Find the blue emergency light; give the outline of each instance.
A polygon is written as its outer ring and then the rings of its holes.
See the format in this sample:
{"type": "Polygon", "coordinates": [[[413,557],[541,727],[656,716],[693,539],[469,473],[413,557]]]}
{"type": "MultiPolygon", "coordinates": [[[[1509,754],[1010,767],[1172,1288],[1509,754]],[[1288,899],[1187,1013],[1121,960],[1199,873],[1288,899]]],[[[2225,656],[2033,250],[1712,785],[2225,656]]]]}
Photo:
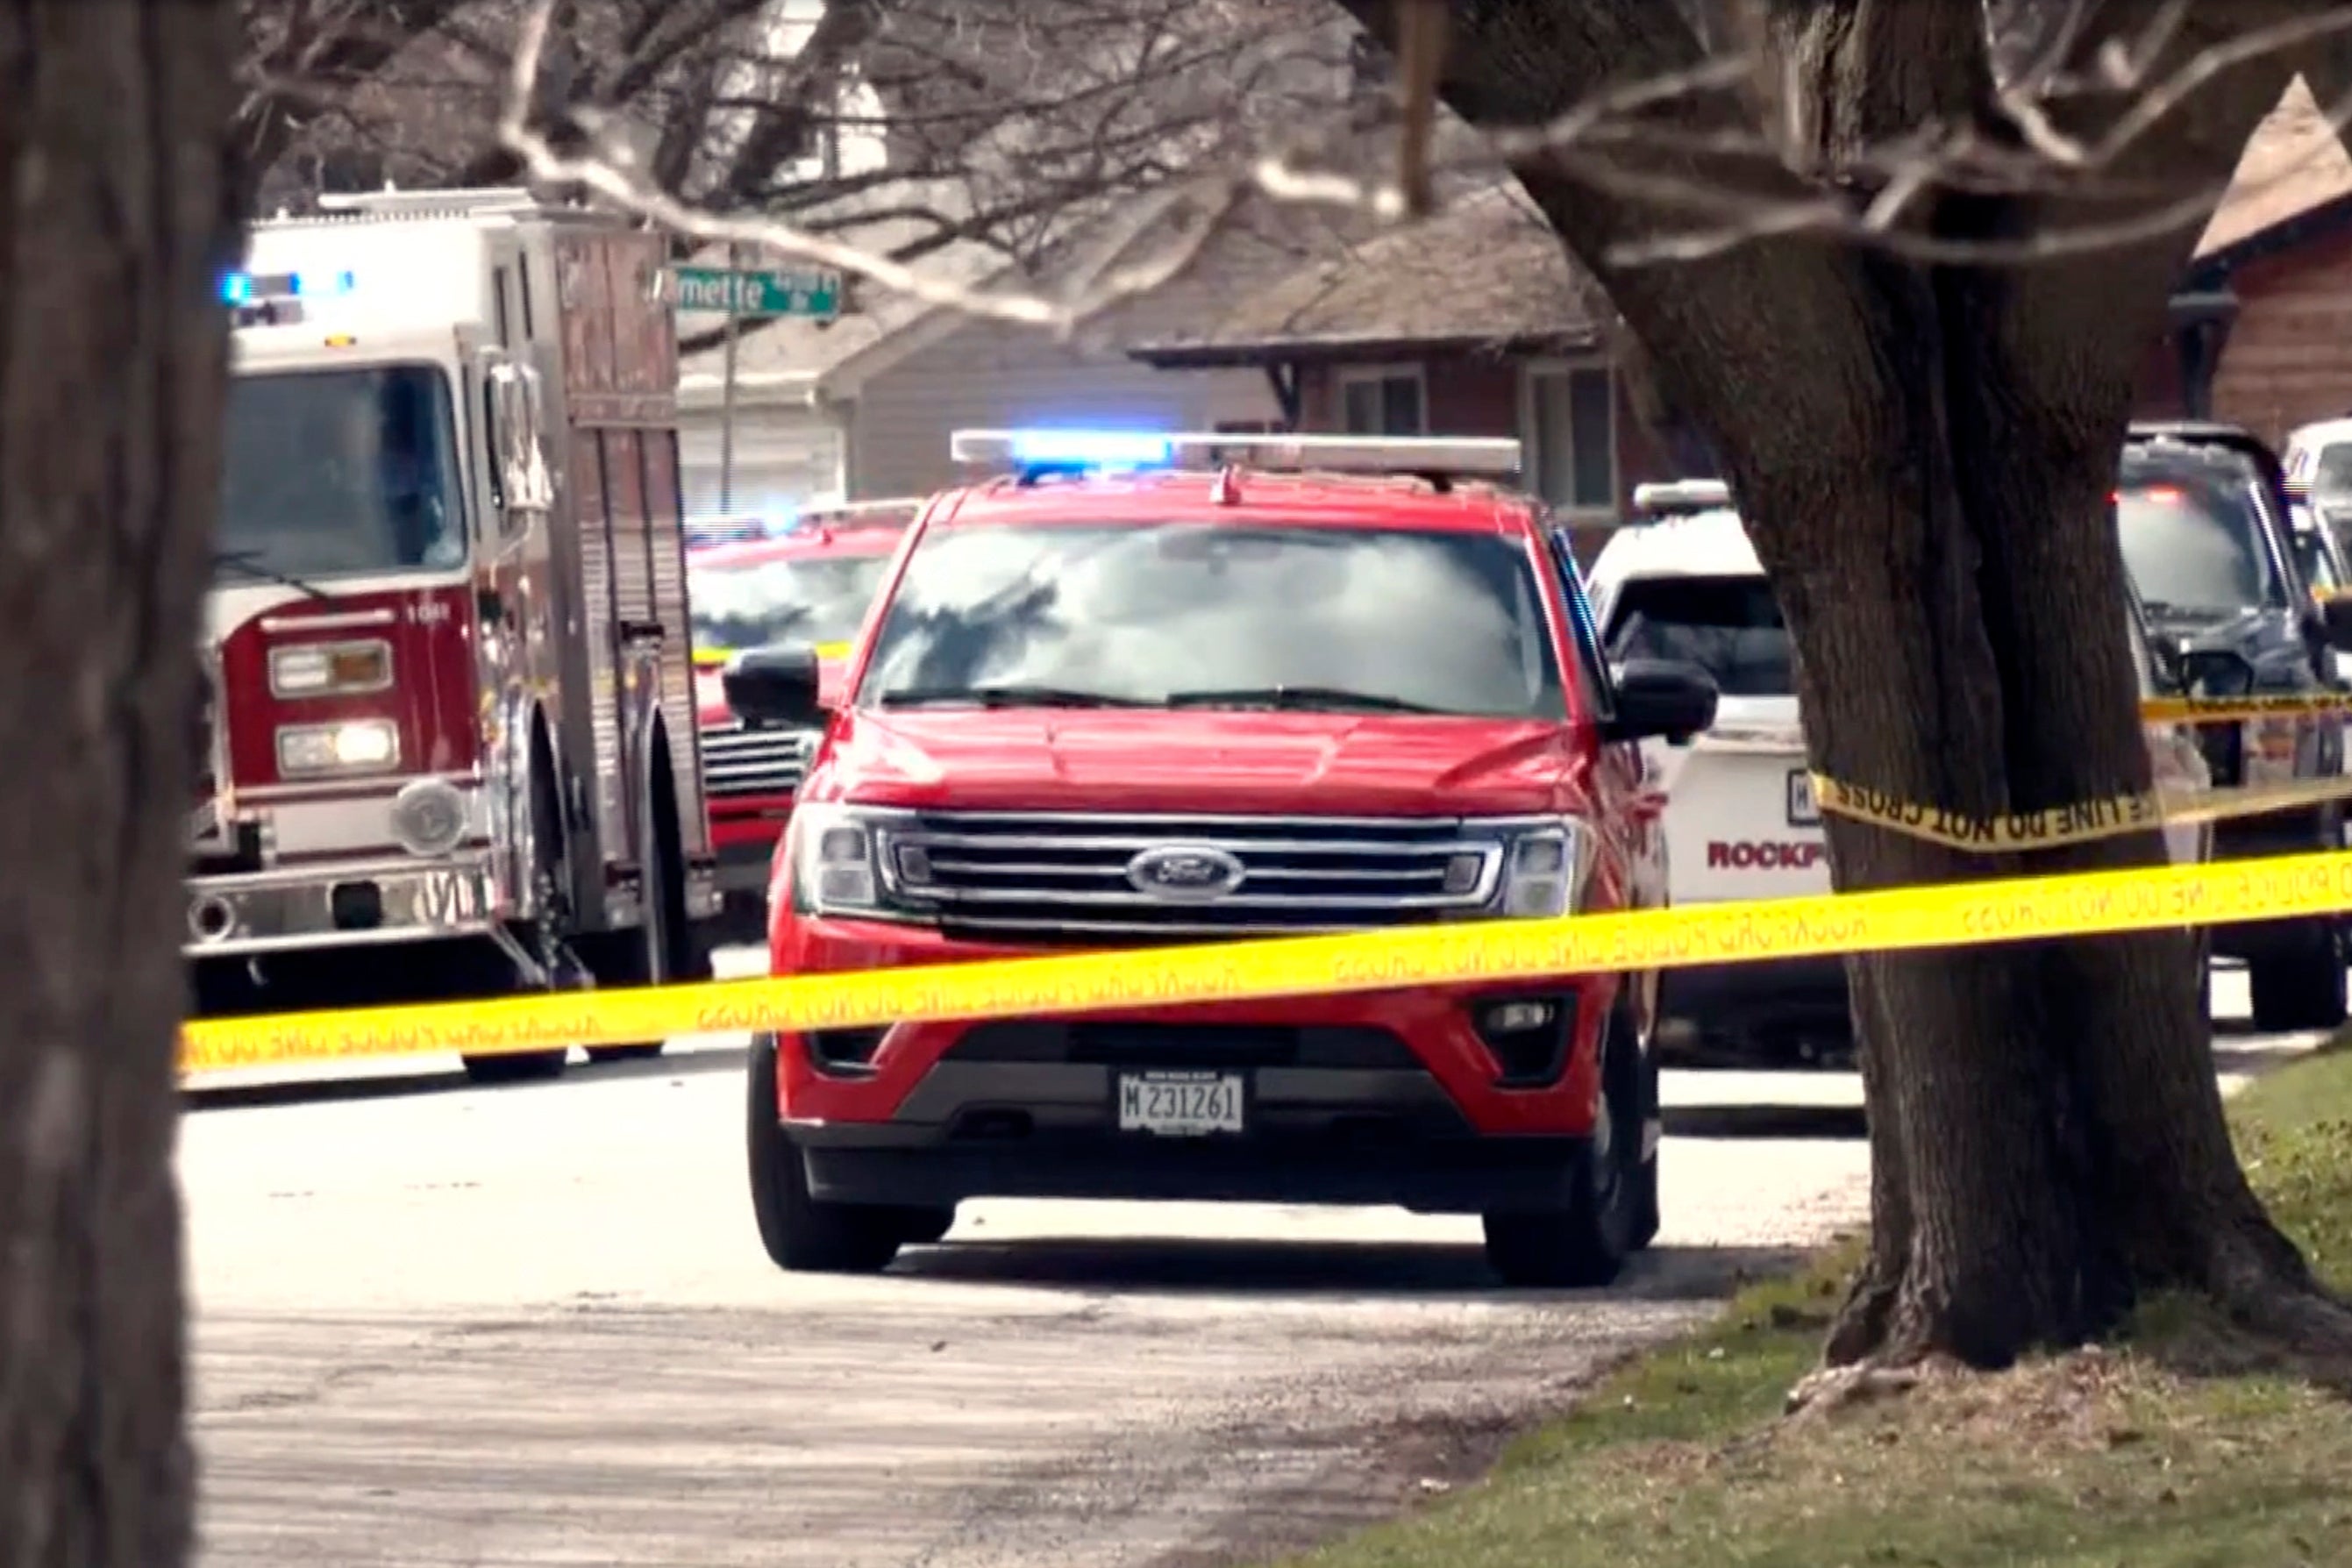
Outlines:
{"type": "Polygon", "coordinates": [[[1043,428],[1007,432],[1006,457],[1022,465],[1066,465],[1106,468],[1129,468],[1167,465],[1172,458],[1172,442],[1165,433],[1057,428],[1043,428]]]}
{"type": "Polygon", "coordinates": [[[321,272],[299,272],[257,279],[252,273],[242,271],[229,273],[223,279],[222,292],[224,301],[236,306],[254,302],[257,298],[308,298],[336,297],[352,293],[355,287],[355,274],[350,270],[321,272]]]}

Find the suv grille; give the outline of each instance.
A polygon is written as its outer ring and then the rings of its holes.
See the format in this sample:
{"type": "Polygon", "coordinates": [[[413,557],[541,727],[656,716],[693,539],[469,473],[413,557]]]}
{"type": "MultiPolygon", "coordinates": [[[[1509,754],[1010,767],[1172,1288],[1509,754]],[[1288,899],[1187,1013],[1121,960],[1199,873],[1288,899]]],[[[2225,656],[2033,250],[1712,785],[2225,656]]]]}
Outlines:
{"type": "Polygon", "coordinates": [[[980,931],[1000,940],[1057,942],[1075,936],[1150,941],[1180,936],[1234,936],[1341,931],[1417,922],[1484,906],[1496,892],[1504,840],[1454,819],[1360,819],[919,812],[881,826],[877,844],[895,900],[935,912],[945,929],[980,931]]]}
{"type": "Polygon", "coordinates": [[[703,726],[700,731],[706,795],[711,800],[791,794],[799,788],[819,733],[814,731],[747,728],[737,719],[703,726]]]}

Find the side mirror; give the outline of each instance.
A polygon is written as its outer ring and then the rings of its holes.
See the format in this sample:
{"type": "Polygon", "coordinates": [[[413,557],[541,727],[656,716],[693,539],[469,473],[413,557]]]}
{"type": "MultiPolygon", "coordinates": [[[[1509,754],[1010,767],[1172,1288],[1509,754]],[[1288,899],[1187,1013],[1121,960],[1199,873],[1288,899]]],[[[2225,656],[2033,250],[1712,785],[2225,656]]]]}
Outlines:
{"type": "Polygon", "coordinates": [[[2352,595],[2336,595],[2324,601],[2320,606],[2328,646],[2337,652],[2352,653],[2352,595]]]}
{"type": "Polygon", "coordinates": [[[2227,700],[2247,696],[2253,690],[2256,679],[2255,667],[2240,653],[2224,649],[2200,649],[2179,654],[2174,662],[2179,682],[2186,694],[2193,698],[2227,700]]]}
{"type": "Polygon", "coordinates": [[[1680,745],[1714,725],[1719,692],[1713,679],[1703,668],[1684,662],[1635,659],[1626,661],[1617,671],[1614,718],[1603,726],[1603,739],[1612,742],[1634,742],[1657,737],[1680,745]]]}
{"type": "Polygon", "coordinates": [[[747,649],[734,656],[722,669],[721,683],[728,704],[738,718],[750,727],[805,728],[823,724],[826,716],[819,700],[819,659],[814,648],[803,645],[782,645],[747,649]]]}

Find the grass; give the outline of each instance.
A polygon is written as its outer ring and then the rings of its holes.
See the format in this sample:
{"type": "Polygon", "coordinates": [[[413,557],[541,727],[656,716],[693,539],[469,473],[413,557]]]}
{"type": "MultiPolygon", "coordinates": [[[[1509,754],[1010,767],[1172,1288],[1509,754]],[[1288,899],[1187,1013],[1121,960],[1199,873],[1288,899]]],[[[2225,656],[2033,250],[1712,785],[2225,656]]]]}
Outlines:
{"type": "MultiPolygon", "coordinates": [[[[1490,1479],[1409,1517],[1295,1561],[1300,1568],[2218,1568],[2352,1563],[2352,1403],[2215,1352],[2228,1335],[2182,1301],[2151,1302],[2116,1347],[2042,1359],[1992,1377],[1932,1372],[1903,1396],[1781,1420],[1785,1392],[1813,1363],[1849,1258],[1837,1255],[1799,1279],[1764,1284],[1738,1297],[1715,1328],[1632,1362],[1567,1418],[1517,1443],[1490,1479]]],[[[2352,1050],[2339,1047],[2266,1075],[2231,1102],[2242,1160],[2272,1211],[2333,1285],[2352,1291],[2352,1050]]]]}

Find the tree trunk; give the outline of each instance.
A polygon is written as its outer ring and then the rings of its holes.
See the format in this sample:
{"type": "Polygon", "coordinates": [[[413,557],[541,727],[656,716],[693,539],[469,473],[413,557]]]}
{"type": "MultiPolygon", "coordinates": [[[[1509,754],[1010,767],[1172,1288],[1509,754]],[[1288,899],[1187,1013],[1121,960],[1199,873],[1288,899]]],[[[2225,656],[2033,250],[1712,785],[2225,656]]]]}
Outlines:
{"type": "MultiPolygon", "coordinates": [[[[1524,184],[1640,339],[1663,393],[1706,431],[1737,496],[1790,626],[1812,764],[1838,779],[1974,816],[2041,809],[2149,787],[2108,498],[2139,365],[2199,223],[2061,259],[1962,265],[1774,229],[1757,216],[1875,194],[1812,178],[1930,124],[1969,123],[1997,136],[1977,7],[1921,0],[1755,0],[1748,9],[1757,89],[1741,103],[1693,96],[1674,109],[1676,131],[1778,135],[1784,163],[1660,142],[1533,154],[1516,165],[1524,184]],[[1696,259],[1637,264],[1620,251],[1672,229],[1732,229],[1737,242],[1695,247],[1696,259]]],[[[1873,1254],[1827,1349],[1832,1362],[1948,1353],[1986,1367],[2100,1332],[2150,1288],[2199,1289],[2308,1352],[2352,1354],[2352,1318],[2324,1295],[2243,1181],[2226,1131],[2185,932],[1861,957],[1850,963],[1871,1127],[1873,1254]]],[[[1588,0],[1457,5],[1444,95],[1475,124],[1552,121],[1604,86],[1690,70],[1706,58],[1675,8],[1649,0],[1588,0]]],[[[2223,73],[2114,165],[2171,199],[2227,174],[2290,73],[2273,55],[2223,73]]],[[[2147,862],[2161,854],[2154,835],[2028,857],[1969,855],[1834,817],[1828,837],[1837,886],[1861,889],[2147,862]]],[[[2130,216],[2153,204],[2146,189],[2074,200],[1920,194],[1902,234],[1948,245],[2015,239],[2052,222],[2130,216]]],[[[2178,28],[2157,80],[2231,26],[2260,26],[2263,7],[2249,1],[2178,28]]]]}
{"type": "Polygon", "coordinates": [[[163,1568],[186,1560],[194,1472],[187,1441],[180,1217],[173,1165],[177,1100],[173,1053],[186,989],[179,948],[198,605],[215,496],[226,336],[217,278],[235,255],[226,128],[236,19],[231,0],[0,0],[0,165],[9,179],[0,221],[0,632],[12,675],[0,700],[0,1563],[163,1568]]]}

